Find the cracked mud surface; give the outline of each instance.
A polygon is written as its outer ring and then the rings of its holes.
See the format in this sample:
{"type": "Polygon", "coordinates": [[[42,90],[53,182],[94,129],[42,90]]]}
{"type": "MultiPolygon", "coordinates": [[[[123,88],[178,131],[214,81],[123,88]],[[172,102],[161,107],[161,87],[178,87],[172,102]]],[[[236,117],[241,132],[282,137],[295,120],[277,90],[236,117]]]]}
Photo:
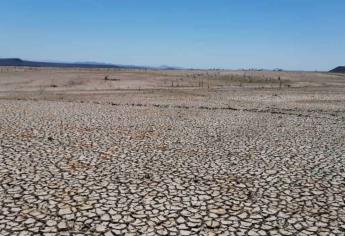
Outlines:
{"type": "Polygon", "coordinates": [[[328,114],[310,112],[306,115],[288,112],[258,112],[254,110],[206,109],[175,107],[139,106],[64,102],[0,100],[0,235],[227,235],[345,235],[345,124],[343,112],[328,114]]]}

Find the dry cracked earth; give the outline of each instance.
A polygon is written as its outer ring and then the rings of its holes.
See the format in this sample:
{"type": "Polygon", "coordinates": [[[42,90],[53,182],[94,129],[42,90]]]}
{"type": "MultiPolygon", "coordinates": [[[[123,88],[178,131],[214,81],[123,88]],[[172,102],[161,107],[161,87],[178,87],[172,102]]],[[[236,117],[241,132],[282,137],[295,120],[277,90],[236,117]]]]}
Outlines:
{"type": "Polygon", "coordinates": [[[277,113],[242,110],[212,109],[119,105],[67,102],[2,100],[0,106],[0,235],[316,235],[345,235],[345,124],[343,114],[330,115],[277,113]]]}

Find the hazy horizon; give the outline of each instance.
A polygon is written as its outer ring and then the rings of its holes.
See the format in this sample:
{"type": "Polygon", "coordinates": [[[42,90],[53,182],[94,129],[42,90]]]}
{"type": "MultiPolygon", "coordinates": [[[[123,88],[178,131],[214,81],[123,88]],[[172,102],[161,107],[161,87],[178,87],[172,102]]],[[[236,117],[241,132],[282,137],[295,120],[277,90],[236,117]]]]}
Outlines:
{"type": "Polygon", "coordinates": [[[267,0],[258,2],[246,1],[199,1],[193,0],[186,2],[181,0],[170,2],[154,0],[144,1],[113,1],[107,0],[99,2],[87,0],[49,2],[45,1],[4,0],[0,12],[0,58],[18,58],[35,61],[80,62],[96,62],[126,65],[153,66],[165,65],[188,68],[257,69],[270,69],[281,68],[285,70],[326,71],[345,64],[345,32],[343,11],[345,2],[338,0],[329,1],[315,0],[267,0]]]}
{"type": "MultiPolygon", "coordinates": [[[[314,71],[321,72],[327,72],[330,70],[293,70],[285,69],[280,67],[272,68],[247,68],[243,67],[241,68],[231,68],[211,67],[207,68],[189,67],[184,67],[172,65],[167,65],[163,64],[159,65],[148,65],[128,64],[114,63],[110,62],[98,61],[79,61],[57,60],[46,59],[38,60],[34,60],[29,58],[13,57],[9,57],[7,58],[0,58],[0,60],[3,59],[19,59],[24,61],[39,62],[55,63],[76,64],[97,64],[104,65],[125,66],[133,66],[152,68],[169,67],[178,69],[207,70],[218,70],[239,71],[244,70],[242,71],[251,70],[257,70],[257,71],[261,70],[268,71],[281,70],[289,72],[316,72],[314,71]]],[[[333,69],[339,66],[335,66],[333,69]]]]}

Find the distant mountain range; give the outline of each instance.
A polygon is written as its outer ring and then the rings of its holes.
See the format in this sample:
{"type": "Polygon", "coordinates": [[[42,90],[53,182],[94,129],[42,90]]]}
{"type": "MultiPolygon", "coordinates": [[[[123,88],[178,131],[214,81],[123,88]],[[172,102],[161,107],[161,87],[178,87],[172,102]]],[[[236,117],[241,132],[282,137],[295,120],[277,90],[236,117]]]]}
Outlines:
{"type": "Polygon", "coordinates": [[[45,67],[66,68],[102,68],[129,69],[170,69],[168,70],[176,69],[180,69],[180,68],[168,66],[160,67],[155,68],[155,67],[136,66],[130,65],[119,65],[103,63],[93,62],[79,62],[75,63],[53,62],[44,62],[32,61],[24,60],[17,58],[5,58],[1,59],[0,57],[0,66],[5,66],[26,67],[45,67]]]}
{"type": "MultiPolygon", "coordinates": [[[[164,65],[157,67],[144,66],[128,65],[121,65],[105,63],[93,62],[77,62],[73,63],[59,62],[43,62],[35,61],[23,60],[19,58],[0,58],[0,67],[4,66],[25,67],[42,67],[65,68],[98,68],[121,69],[151,69],[156,70],[154,69],[161,70],[181,70],[185,68],[164,65]]],[[[328,72],[335,73],[345,73],[345,66],[340,66],[333,69],[328,72]]],[[[276,69],[273,71],[284,71],[281,69],[276,69]]]]}
{"type": "Polygon", "coordinates": [[[345,66],[341,66],[337,67],[334,69],[328,72],[337,73],[345,73],[345,66]]]}

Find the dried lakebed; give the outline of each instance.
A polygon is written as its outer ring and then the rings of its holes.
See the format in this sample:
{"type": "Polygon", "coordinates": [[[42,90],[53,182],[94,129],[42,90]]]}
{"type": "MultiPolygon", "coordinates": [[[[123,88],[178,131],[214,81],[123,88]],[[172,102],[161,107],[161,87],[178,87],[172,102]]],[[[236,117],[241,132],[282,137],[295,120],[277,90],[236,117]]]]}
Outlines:
{"type": "Polygon", "coordinates": [[[162,107],[141,107],[37,101],[0,101],[0,235],[161,235],[345,235],[345,121],[340,115],[324,117],[310,114],[306,116],[229,110],[185,109],[162,107]]]}

